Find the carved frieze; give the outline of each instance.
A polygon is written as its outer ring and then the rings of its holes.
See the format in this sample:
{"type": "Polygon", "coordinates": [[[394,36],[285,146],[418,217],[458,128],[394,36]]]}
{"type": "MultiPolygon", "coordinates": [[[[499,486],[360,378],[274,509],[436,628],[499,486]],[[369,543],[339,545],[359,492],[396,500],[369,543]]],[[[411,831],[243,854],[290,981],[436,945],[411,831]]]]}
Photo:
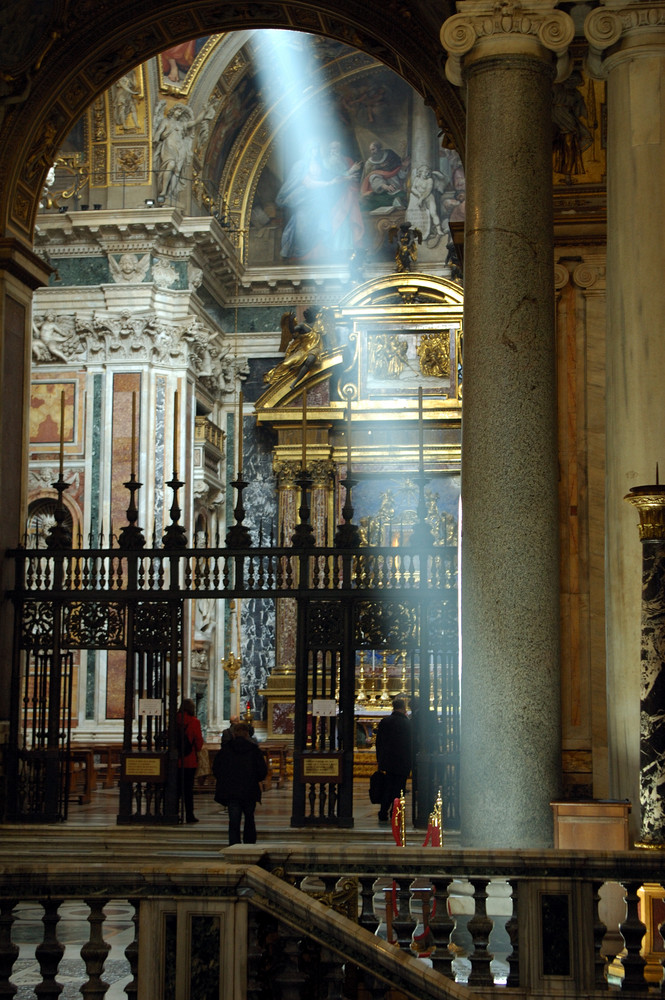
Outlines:
{"type": "Polygon", "coordinates": [[[186,323],[176,324],[164,321],[153,312],[134,314],[128,309],[117,313],[96,311],[91,314],[48,312],[34,316],[32,354],[35,365],[50,363],[105,363],[128,359],[189,368],[199,379],[209,394],[216,400],[233,391],[236,380],[244,370],[247,362],[230,356],[230,347],[223,333],[205,323],[197,317],[191,317],[186,323]]]}

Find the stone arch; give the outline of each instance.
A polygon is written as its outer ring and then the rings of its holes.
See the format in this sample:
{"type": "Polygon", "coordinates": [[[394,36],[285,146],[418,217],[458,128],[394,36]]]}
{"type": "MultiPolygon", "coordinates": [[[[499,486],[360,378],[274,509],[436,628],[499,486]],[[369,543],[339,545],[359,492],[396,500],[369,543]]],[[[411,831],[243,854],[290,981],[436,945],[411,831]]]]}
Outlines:
{"type": "Polygon", "coordinates": [[[76,5],[54,0],[51,12],[38,13],[31,37],[17,46],[14,63],[4,71],[0,101],[0,232],[30,243],[41,190],[47,172],[64,137],[92,100],[125,72],[177,42],[215,32],[257,28],[285,28],[324,35],[367,52],[392,69],[418,91],[434,111],[441,128],[463,155],[464,114],[460,95],[445,81],[438,31],[447,11],[433,17],[428,2],[357,5],[349,0],[320,0],[293,6],[273,0],[265,0],[260,4],[226,4],[206,2],[186,6],[176,0],[159,0],[147,10],[132,0],[117,0],[112,6],[84,0],[76,5]]]}

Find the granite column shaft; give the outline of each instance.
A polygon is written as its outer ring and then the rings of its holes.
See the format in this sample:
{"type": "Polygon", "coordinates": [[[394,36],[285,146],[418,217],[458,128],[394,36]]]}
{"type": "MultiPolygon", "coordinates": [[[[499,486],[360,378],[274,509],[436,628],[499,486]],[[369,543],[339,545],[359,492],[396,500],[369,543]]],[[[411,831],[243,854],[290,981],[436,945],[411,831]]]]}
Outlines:
{"type": "Polygon", "coordinates": [[[462,699],[461,772],[462,843],[466,846],[508,848],[547,846],[553,841],[550,801],[560,793],[560,688],[557,475],[551,140],[551,89],[555,74],[554,51],[561,59],[574,32],[569,17],[542,3],[503,18],[494,8],[481,15],[476,4],[460,3],[457,14],[444,25],[441,39],[451,55],[446,72],[453,81],[458,74],[467,89],[467,203],[465,237],[464,389],[462,437],[462,555],[461,559],[462,699]],[[543,38],[556,39],[550,47],[543,38]]]}

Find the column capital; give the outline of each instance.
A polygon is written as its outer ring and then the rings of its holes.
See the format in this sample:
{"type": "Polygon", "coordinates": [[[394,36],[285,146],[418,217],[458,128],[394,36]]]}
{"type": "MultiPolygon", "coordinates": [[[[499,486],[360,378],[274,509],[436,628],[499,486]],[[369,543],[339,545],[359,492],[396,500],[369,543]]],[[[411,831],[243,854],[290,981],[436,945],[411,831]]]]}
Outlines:
{"type": "Polygon", "coordinates": [[[554,9],[556,0],[531,0],[527,7],[523,7],[518,0],[499,0],[495,4],[484,0],[460,0],[457,4],[458,13],[447,19],[441,28],[440,37],[442,45],[448,53],[446,76],[454,85],[461,86],[463,81],[463,65],[466,57],[474,50],[473,59],[499,55],[526,55],[547,58],[549,53],[554,53],[557,59],[556,83],[564,80],[570,72],[571,64],[568,49],[574,38],[574,23],[568,14],[554,9]]]}
{"type": "Polygon", "coordinates": [[[608,57],[613,53],[607,52],[620,43],[634,51],[639,47],[646,54],[652,54],[651,45],[658,45],[665,56],[665,2],[658,0],[647,2],[640,0],[604,0],[601,6],[590,12],[585,21],[584,29],[589,45],[587,60],[587,68],[592,75],[602,79],[606,74],[608,57]]]}

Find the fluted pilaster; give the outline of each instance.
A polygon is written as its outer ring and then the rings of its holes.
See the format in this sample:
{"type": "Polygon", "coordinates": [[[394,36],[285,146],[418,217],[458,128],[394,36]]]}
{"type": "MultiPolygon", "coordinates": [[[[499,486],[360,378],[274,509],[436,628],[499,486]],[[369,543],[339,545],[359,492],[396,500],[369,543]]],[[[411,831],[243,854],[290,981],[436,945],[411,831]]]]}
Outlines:
{"type": "MultiPolygon", "coordinates": [[[[606,3],[589,13],[584,27],[590,46],[589,68],[607,79],[608,128],[607,133],[608,215],[606,374],[607,491],[606,584],[608,727],[611,796],[639,801],[641,559],[634,532],[634,517],[622,498],[631,488],[652,478],[657,462],[663,460],[662,416],[665,405],[665,341],[662,332],[665,309],[665,284],[662,278],[665,262],[665,180],[662,167],[665,157],[665,3],[606,3]]],[[[636,808],[631,819],[637,828],[639,821],[636,808]]]]}

